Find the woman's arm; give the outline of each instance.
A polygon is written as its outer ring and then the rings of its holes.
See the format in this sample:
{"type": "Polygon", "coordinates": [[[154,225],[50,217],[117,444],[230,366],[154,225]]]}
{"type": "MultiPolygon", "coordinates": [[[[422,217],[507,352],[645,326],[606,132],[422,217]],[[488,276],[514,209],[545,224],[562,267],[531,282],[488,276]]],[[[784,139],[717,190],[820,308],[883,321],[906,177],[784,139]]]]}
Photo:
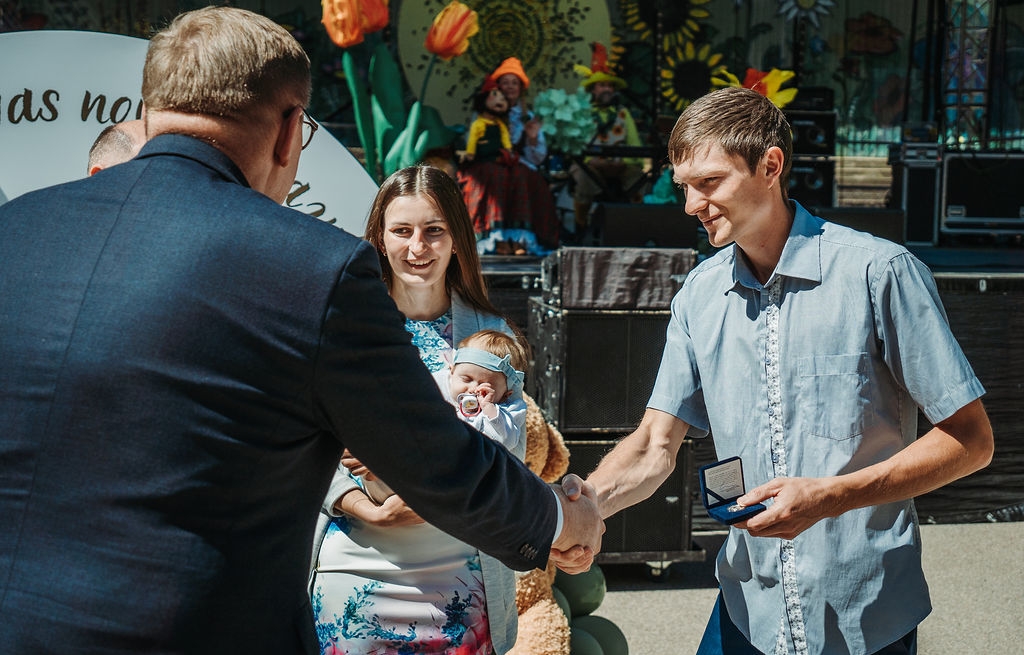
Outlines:
{"type": "Polygon", "coordinates": [[[361,490],[357,488],[343,495],[335,504],[335,508],[338,513],[347,515],[360,520],[365,523],[379,527],[396,527],[417,524],[424,522],[397,494],[393,494],[385,499],[382,504],[378,505],[361,490]]]}
{"type": "Polygon", "coordinates": [[[336,485],[332,480],[331,489],[334,493],[327,496],[331,507],[326,511],[333,516],[347,515],[378,527],[394,527],[422,523],[422,519],[396,494],[390,495],[378,506],[359,486],[353,478],[352,470],[365,471],[365,475],[372,476],[368,469],[346,449],[336,479],[343,475],[348,482],[339,481],[336,485]]]}

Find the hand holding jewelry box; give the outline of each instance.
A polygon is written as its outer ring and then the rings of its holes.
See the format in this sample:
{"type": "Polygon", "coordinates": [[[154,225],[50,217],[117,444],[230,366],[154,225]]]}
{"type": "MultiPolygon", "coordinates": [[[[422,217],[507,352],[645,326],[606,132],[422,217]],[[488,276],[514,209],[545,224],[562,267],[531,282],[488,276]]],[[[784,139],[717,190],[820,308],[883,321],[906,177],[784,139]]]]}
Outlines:
{"type": "Polygon", "coordinates": [[[745,493],[745,488],[742,469],[742,460],[738,457],[733,457],[703,466],[699,469],[699,480],[703,504],[712,518],[722,523],[729,525],[743,521],[766,509],[766,505],[759,503],[745,507],[734,501],[745,493]]]}

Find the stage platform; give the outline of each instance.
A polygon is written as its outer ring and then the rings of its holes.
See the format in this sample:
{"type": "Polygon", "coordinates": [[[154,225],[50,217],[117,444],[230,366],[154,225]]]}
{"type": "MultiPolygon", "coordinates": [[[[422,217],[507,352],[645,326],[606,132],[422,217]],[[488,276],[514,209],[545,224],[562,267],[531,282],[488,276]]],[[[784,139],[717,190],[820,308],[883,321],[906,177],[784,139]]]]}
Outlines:
{"type": "Polygon", "coordinates": [[[909,250],[925,263],[935,273],[961,273],[965,274],[976,273],[1024,273],[1024,246],[1012,246],[980,248],[925,246],[917,246],[912,244],[907,246],[909,250]]]}
{"type": "MultiPolygon", "coordinates": [[[[921,245],[910,244],[906,247],[935,272],[980,273],[998,272],[1003,273],[1024,273],[1024,245],[1008,245],[996,247],[956,247],[921,245]]],[[[544,256],[497,256],[485,255],[480,257],[485,278],[502,278],[501,282],[512,282],[520,286],[533,284],[532,278],[539,276],[544,256]]]]}

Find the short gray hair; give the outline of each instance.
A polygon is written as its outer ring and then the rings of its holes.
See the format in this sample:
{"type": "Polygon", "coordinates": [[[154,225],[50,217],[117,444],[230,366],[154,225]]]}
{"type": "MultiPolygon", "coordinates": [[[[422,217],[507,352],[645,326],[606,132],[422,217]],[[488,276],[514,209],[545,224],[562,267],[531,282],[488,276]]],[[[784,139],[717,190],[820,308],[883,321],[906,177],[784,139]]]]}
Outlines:
{"type": "Polygon", "coordinates": [[[119,123],[105,127],[99,134],[89,150],[87,171],[91,171],[95,166],[105,167],[126,161],[132,158],[136,149],[136,144],[130,134],[119,123]]]}
{"type": "Polygon", "coordinates": [[[246,10],[224,6],[199,9],[181,14],[165,29],[153,36],[148,49],[143,74],[142,98],[149,111],[164,110],[232,118],[248,117],[281,110],[290,104],[308,105],[311,84],[309,58],[289,32],[268,18],[246,10]]]}

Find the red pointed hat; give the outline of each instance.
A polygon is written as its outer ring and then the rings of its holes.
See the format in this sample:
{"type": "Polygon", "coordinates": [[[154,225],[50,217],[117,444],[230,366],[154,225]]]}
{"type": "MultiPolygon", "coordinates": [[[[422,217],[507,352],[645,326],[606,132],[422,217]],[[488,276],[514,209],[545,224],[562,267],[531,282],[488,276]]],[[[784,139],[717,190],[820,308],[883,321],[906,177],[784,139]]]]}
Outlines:
{"type": "Polygon", "coordinates": [[[580,85],[587,90],[597,82],[610,82],[617,90],[627,87],[625,80],[613,74],[609,67],[607,51],[604,45],[598,42],[591,43],[592,51],[591,68],[578,64],[574,67],[575,71],[585,77],[580,85]]]}

